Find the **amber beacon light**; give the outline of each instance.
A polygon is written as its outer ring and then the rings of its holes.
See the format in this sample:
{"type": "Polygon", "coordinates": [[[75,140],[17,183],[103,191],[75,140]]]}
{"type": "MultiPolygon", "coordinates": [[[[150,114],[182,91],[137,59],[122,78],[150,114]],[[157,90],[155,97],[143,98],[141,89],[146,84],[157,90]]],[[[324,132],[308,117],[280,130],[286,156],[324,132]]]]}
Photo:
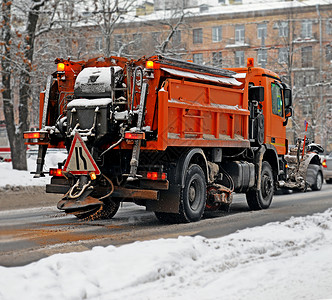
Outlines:
{"type": "Polygon", "coordinates": [[[254,67],[254,58],[248,58],[247,61],[247,67],[254,67]]]}
{"type": "Polygon", "coordinates": [[[57,66],[57,71],[59,72],[63,72],[65,69],[65,64],[63,63],[58,63],[57,66]]]}
{"type": "Polygon", "coordinates": [[[153,69],[154,67],[154,62],[152,61],[147,61],[146,64],[146,68],[149,69],[153,69]]]}

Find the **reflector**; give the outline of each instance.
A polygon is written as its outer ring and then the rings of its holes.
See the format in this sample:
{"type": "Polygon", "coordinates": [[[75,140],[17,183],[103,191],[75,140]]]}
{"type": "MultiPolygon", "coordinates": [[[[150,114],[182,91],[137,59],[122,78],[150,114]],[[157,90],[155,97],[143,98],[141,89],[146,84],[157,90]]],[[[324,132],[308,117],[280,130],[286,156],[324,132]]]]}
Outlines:
{"type": "Polygon", "coordinates": [[[134,140],[145,139],[145,133],[143,132],[125,132],[125,139],[134,140]]]}
{"type": "Polygon", "coordinates": [[[26,132],[28,133],[24,133],[24,139],[39,139],[40,137],[40,132],[26,132]]]}
{"type": "Polygon", "coordinates": [[[166,180],[167,178],[166,173],[154,172],[147,172],[146,177],[147,179],[152,180],[166,180]]]}
{"type": "Polygon", "coordinates": [[[47,132],[43,131],[32,131],[28,132],[24,132],[23,137],[25,139],[45,139],[47,136],[47,132]]]}
{"type": "Polygon", "coordinates": [[[60,169],[50,168],[49,171],[49,175],[52,176],[60,177],[63,176],[62,173],[62,169],[60,169]]]}

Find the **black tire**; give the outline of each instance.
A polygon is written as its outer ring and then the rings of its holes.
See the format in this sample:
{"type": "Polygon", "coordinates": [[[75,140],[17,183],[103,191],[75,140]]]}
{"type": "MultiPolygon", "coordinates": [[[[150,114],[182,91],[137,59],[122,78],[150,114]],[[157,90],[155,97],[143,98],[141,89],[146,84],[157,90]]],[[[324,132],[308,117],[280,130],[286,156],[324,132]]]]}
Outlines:
{"type": "Polygon", "coordinates": [[[184,188],[182,188],[180,198],[180,210],[179,208],[181,222],[195,222],[200,220],[204,212],[206,204],[207,191],[205,175],[201,167],[197,164],[193,164],[188,167],[186,174],[184,188]]]}
{"type": "Polygon", "coordinates": [[[323,183],[323,176],[321,172],[319,172],[321,171],[317,172],[314,184],[311,187],[311,188],[313,191],[317,191],[321,190],[323,183]]]}
{"type": "Polygon", "coordinates": [[[249,205],[250,209],[255,210],[267,209],[271,204],[273,198],[274,190],[274,180],[271,166],[268,162],[264,161],[262,164],[261,177],[261,189],[259,190],[251,190],[246,193],[246,197],[248,205],[249,205]]]}
{"type": "Polygon", "coordinates": [[[86,211],[77,212],[73,212],[74,215],[79,219],[90,220],[94,220],[111,219],[117,212],[120,206],[120,202],[115,201],[108,199],[107,202],[105,201],[104,205],[102,205],[98,206],[86,211]]]}
{"type": "Polygon", "coordinates": [[[332,184],[332,179],[326,179],[326,183],[328,184],[332,184]]]}

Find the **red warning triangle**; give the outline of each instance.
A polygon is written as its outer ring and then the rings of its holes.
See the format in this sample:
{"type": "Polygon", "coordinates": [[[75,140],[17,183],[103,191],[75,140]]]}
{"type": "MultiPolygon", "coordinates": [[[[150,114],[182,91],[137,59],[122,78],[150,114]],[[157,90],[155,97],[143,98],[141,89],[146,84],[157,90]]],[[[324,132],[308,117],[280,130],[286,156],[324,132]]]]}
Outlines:
{"type": "Polygon", "coordinates": [[[97,165],[86,146],[82,138],[78,132],[76,132],[73,140],[71,146],[69,153],[63,169],[64,172],[69,172],[75,175],[80,175],[87,174],[91,172],[95,172],[97,176],[101,173],[97,165]]]}

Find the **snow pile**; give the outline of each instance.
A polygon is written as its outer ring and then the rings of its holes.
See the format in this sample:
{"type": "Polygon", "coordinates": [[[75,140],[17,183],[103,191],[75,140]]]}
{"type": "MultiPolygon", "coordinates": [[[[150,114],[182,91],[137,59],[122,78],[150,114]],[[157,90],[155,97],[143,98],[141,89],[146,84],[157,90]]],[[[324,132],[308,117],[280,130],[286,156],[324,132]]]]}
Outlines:
{"type": "Polygon", "coordinates": [[[165,239],[135,243],[119,247],[96,247],[89,251],[80,253],[58,254],[23,267],[9,268],[0,267],[0,299],[136,299],[276,299],[332,299],[332,208],[323,213],[305,217],[294,218],[282,223],[271,223],[264,226],[243,230],[225,237],[211,240],[201,237],[181,237],[177,239],[165,239]]]}
{"type": "MultiPolygon", "coordinates": [[[[13,186],[42,186],[48,184],[50,181],[50,177],[47,175],[44,177],[36,179],[32,177],[35,176],[29,172],[36,172],[36,165],[37,153],[35,153],[27,159],[28,167],[28,171],[12,170],[12,162],[0,162],[0,187],[13,186]]],[[[65,150],[49,150],[46,155],[45,160],[44,171],[48,172],[49,168],[57,167],[58,162],[62,162],[67,156],[65,150]]]]}

